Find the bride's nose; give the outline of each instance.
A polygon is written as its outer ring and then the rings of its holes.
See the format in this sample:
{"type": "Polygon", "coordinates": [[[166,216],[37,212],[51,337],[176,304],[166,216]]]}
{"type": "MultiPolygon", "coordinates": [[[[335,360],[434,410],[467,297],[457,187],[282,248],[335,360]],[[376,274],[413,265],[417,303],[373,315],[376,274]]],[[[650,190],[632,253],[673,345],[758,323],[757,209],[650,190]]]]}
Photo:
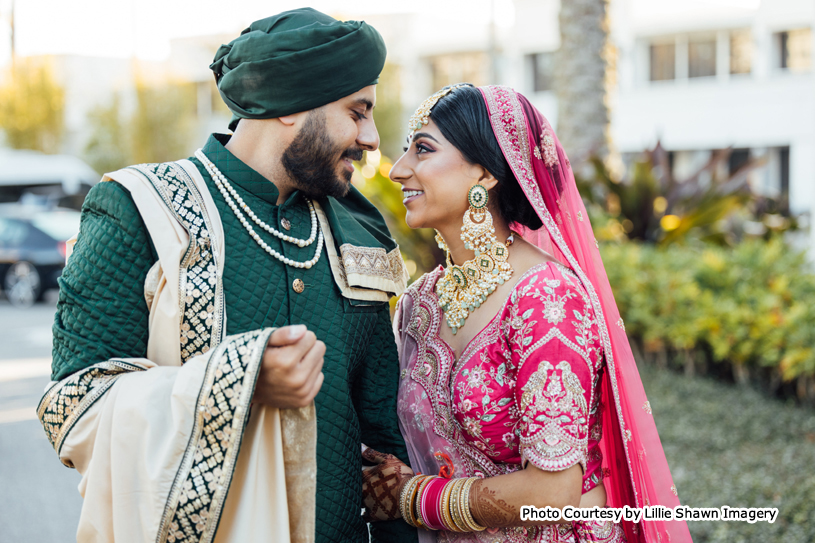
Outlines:
{"type": "Polygon", "coordinates": [[[403,184],[412,174],[411,170],[406,166],[403,155],[392,167],[389,173],[389,177],[393,182],[403,184]]]}

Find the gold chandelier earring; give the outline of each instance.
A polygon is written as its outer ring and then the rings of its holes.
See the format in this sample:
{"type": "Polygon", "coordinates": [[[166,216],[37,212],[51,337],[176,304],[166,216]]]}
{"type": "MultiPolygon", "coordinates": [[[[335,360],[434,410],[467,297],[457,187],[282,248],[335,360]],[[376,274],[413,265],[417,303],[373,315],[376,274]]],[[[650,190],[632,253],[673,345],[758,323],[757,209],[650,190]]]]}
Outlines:
{"type": "Polygon", "coordinates": [[[489,196],[487,189],[479,183],[470,188],[468,195],[469,208],[464,214],[461,236],[465,248],[475,252],[475,258],[465,262],[460,266],[454,265],[451,260],[449,249],[441,235],[437,232],[436,239],[441,249],[445,251],[447,258],[447,269],[437,285],[437,294],[448,325],[454,335],[464,325],[469,314],[481,305],[496,288],[511,278],[513,270],[508,261],[509,253],[508,246],[513,242],[513,235],[509,237],[506,244],[496,239],[492,216],[487,207],[489,196]]]}

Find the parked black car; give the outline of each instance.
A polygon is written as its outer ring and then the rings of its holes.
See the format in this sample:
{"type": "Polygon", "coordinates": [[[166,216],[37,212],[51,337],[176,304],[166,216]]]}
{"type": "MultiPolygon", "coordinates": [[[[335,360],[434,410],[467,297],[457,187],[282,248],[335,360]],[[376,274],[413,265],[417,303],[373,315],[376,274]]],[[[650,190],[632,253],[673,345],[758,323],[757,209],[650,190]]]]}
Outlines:
{"type": "Polygon", "coordinates": [[[58,288],[57,281],[65,264],[66,252],[66,241],[79,231],[80,212],[67,209],[56,209],[46,210],[15,206],[8,207],[4,205],[0,210],[0,284],[10,302],[17,306],[28,306],[39,300],[48,289],[58,288]]]}

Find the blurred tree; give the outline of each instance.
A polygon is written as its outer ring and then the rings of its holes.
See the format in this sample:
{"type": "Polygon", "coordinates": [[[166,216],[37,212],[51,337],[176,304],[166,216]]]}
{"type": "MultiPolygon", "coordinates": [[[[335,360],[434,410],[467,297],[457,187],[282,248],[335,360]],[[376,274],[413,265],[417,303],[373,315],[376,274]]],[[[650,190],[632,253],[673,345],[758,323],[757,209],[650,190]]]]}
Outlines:
{"type": "Polygon", "coordinates": [[[130,123],[130,162],[136,163],[172,161],[184,156],[189,156],[193,150],[192,134],[196,113],[196,88],[194,84],[169,84],[161,86],[150,86],[138,77],[136,83],[136,105],[130,123]]]}
{"type": "Polygon", "coordinates": [[[599,239],[630,239],[666,245],[696,239],[721,245],[732,245],[745,236],[770,238],[773,234],[797,227],[796,220],[784,218],[773,211],[779,208],[779,203],[753,193],[748,182],[749,173],[763,164],[763,160],[753,159],[723,177],[720,172],[725,171],[731,150],[727,149],[713,151],[708,162],[687,179],[675,179],[671,171],[668,153],[658,144],[654,150],[648,152],[631,166],[629,177],[613,175],[598,156],[591,159],[594,170],[592,177],[577,177],[578,187],[586,203],[599,239]]]}
{"type": "Polygon", "coordinates": [[[5,77],[5,83],[0,89],[0,127],[4,132],[7,145],[16,149],[31,149],[56,154],[60,148],[64,127],[65,92],[55,79],[49,59],[17,58],[5,77]]]}
{"type": "Polygon", "coordinates": [[[377,103],[374,117],[380,138],[380,149],[385,156],[392,157],[397,157],[401,155],[404,139],[407,133],[407,127],[402,118],[401,85],[400,79],[401,73],[401,67],[387,62],[380,76],[377,88],[377,103]]]}
{"type": "Polygon", "coordinates": [[[557,53],[554,86],[558,100],[557,134],[572,163],[575,172],[584,173],[590,169],[589,160],[591,156],[597,156],[607,163],[619,164],[619,158],[613,154],[610,139],[610,114],[608,104],[608,92],[612,85],[615,74],[615,51],[609,39],[608,0],[562,0],[559,17],[561,44],[557,53]]]}
{"type": "Polygon", "coordinates": [[[129,164],[129,146],[127,130],[121,120],[119,96],[115,95],[110,105],[99,105],[88,113],[88,123],[91,127],[92,132],[84,150],[85,160],[98,172],[103,173],[117,170],[129,164]]]}

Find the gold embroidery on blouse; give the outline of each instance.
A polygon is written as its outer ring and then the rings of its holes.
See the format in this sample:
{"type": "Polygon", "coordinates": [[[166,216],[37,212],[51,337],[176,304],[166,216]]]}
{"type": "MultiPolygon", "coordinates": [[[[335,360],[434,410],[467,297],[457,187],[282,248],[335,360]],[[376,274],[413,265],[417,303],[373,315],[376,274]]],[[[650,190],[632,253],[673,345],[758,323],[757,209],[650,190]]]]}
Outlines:
{"type": "MultiPolygon", "coordinates": [[[[577,375],[572,372],[570,364],[566,361],[559,362],[556,367],[544,359],[522,389],[520,410],[525,413],[532,404],[535,411],[559,413],[567,417],[578,427],[586,426],[588,422],[585,417],[588,411],[584,390],[577,375]]],[[[587,432],[576,431],[570,432],[557,421],[526,420],[526,415],[522,419],[522,424],[526,425],[531,436],[530,440],[522,439],[522,456],[535,460],[537,465],[541,464],[550,469],[564,469],[577,462],[585,465],[585,438],[581,438],[579,434],[584,433],[587,439],[587,432]]]]}

